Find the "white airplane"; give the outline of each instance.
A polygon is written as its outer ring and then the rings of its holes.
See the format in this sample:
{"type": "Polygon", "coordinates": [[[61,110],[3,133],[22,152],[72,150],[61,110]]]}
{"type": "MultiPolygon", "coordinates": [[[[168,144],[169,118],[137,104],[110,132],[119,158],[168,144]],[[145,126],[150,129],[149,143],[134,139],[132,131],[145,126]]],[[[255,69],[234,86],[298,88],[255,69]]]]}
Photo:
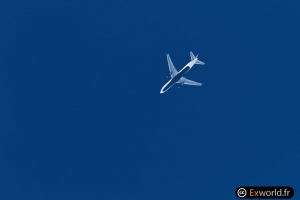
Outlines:
{"type": "MultiPolygon", "coordinates": [[[[205,63],[199,60],[198,59],[198,55],[196,56],[191,52],[190,51],[191,61],[178,72],[177,71],[174,66],[169,55],[170,54],[167,54],[167,58],[170,74],[171,79],[163,86],[160,92],[160,93],[164,93],[176,83],[179,84],[179,88],[184,84],[189,85],[202,86],[202,83],[200,83],[186,79],[186,78],[182,76],[189,71],[193,66],[195,64],[204,65],[205,63]]],[[[169,76],[166,77],[169,78],[169,76]]]]}

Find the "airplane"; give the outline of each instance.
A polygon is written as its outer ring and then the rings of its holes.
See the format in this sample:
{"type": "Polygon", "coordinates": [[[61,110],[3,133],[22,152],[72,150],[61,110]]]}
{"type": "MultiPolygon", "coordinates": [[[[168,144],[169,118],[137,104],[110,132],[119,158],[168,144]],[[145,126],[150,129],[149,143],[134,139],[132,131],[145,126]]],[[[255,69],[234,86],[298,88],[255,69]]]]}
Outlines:
{"type": "Polygon", "coordinates": [[[187,79],[184,77],[182,76],[186,73],[194,66],[194,64],[204,65],[205,63],[199,60],[198,59],[198,55],[194,56],[194,55],[191,51],[190,53],[191,61],[186,65],[178,72],[177,71],[174,66],[168,53],[167,55],[167,59],[170,73],[168,74],[171,74],[167,76],[167,78],[171,78],[162,88],[160,91],[161,94],[166,92],[169,89],[176,83],[179,84],[179,88],[184,84],[189,85],[202,86],[202,83],[200,83],[187,79]]]}

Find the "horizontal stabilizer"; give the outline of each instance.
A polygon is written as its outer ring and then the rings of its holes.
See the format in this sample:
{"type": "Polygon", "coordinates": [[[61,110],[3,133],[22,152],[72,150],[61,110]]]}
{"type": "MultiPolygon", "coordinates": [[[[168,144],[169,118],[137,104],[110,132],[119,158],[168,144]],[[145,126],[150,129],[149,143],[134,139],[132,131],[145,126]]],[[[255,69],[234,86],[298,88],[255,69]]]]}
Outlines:
{"type": "MultiPolygon", "coordinates": [[[[195,64],[204,65],[205,63],[199,60],[198,59],[195,63],[195,64]]],[[[196,58],[192,52],[190,52],[191,61],[192,60],[194,60],[196,58]]]]}
{"type": "Polygon", "coordinates": [[[194,60],[196,58],[192,52],[191,50],[190,54],[191,60],[194,60]]]}
{"type": "Polygon", "coordinates": [[[197,60],[195,64],[204,65],[205,63],[199,60],[197,60]]]}

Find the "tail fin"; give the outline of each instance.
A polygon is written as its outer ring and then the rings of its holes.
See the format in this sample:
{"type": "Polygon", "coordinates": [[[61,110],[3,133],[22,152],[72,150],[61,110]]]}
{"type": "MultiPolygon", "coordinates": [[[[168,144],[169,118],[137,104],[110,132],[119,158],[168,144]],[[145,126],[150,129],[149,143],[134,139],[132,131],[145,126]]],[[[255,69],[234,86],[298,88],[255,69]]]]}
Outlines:
{"type": "MultiPolygon", "coordinates": [[[[196,58],[192,52],[191,50],[190,54],[191,60],[194,60],[196,58]]],[[[205,63],[199,60],[197,60],[195,64],[204,65],[205,63]]]]}

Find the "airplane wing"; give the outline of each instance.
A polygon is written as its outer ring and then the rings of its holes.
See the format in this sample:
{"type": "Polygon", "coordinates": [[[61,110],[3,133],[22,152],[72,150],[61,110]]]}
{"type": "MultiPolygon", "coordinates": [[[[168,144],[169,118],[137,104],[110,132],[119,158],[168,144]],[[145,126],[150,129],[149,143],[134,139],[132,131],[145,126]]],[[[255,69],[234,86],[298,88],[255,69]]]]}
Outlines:
{"type": "Polygon", "coordinates": [[[188,85],[201,86],[202,86],[202,83],[199,83],[185,78],[184,83],[184,84],[188,85]]]}
{"type": "Polygon", "coordinates": [[[167,59],[170,73],[171,77],[172,78],[178,74],[178,73],[173,64],[169,55],[168,53],[167,55],[167,59]]]}

